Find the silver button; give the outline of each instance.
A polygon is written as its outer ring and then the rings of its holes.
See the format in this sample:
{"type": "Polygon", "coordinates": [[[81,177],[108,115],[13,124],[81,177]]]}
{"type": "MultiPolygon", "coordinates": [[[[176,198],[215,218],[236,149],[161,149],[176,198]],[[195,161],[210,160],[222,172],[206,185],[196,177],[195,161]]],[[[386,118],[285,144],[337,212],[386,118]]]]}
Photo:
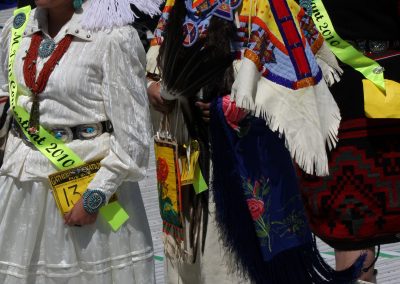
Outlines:
{"type": "Polygon", "coordinates": [[[89,39],[91,36],[92,35],[89,35],[85,36],[89,39]]]}
{"type": "Polygon", "coordinates": [[[384,72],[385,71],[384,67],[379,66],[379,67],[374,68],[373,71],[374,74],[380,74],[384,72]]]}
{"type": "Polygon", "coordinates": [[[75,30],[75,33],[78,34],[79,32],[79,30],[75,30]]]}

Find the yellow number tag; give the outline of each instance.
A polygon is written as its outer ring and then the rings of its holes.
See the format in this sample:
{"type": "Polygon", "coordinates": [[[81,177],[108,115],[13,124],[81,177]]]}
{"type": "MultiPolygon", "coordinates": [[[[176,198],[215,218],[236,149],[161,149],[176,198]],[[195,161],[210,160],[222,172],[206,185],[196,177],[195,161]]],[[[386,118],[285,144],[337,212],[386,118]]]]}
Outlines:
{"type": "Polygon", "coordinates": [[[97,172],[100,168],[100,161],[95,161],[83,165],[78,167],[56,173],[49,176],[53,194],[58,207],[63,215],[70,211],[79,200],[87,189],[89,184],[92,180],[97,172]]]}

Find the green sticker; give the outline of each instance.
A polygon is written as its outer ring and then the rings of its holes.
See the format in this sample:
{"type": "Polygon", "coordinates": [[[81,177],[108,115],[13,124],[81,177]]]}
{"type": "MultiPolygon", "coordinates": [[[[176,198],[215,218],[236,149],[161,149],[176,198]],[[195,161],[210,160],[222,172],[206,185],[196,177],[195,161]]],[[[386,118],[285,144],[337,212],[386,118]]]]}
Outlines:
{"type": "Polygon", "coordinates": [[[202,175],[199,165],[197,164],[195,171],[194,176],[193,186],[196,193],[197,194],[199,194],[207,190],[208,188],[208,186],[202,175]]]}
{"type": "Polygon", "coordinates": [[[100,213],[103,218],[109,223],[113,230],[113,231],[117,231],[129,218],[129,216],[125,210],[122,207],[118,201],[114,201],[114,202],[108,204],[100,209],[100,213]]]}

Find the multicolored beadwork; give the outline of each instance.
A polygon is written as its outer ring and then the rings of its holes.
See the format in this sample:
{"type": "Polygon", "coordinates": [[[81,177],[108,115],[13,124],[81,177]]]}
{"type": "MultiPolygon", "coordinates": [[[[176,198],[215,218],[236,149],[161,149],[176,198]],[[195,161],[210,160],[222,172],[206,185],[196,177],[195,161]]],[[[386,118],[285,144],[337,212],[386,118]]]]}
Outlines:
{"type": "Polygon", "coordinates": [[[196,41],[204,35],[209,25],[210,21],[213,16],[219,17],[229,21],[233,21],[234,17],[234,10],[241,4],[242,0],[235,0],[231,1],[227,0],[186,0],[185,2],[187,13],[183,26],[184,36],[184,40],[183,44],[185,47],[189,47],[193,45],[196,41]]]}

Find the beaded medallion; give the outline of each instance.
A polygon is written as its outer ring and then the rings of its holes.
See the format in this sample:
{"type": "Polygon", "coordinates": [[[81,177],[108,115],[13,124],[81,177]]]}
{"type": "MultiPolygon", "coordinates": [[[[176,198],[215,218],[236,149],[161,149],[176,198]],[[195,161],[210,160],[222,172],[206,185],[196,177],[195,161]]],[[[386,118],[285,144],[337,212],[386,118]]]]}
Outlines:
{"type": "Polygon", "coordinates": [[[48,38],[43,40],[42,41],[39,48],[39,54],[40,58],[45,58],[51,55],[55,49],[56,45],[54,41],[54,40],[48,38]]]}

